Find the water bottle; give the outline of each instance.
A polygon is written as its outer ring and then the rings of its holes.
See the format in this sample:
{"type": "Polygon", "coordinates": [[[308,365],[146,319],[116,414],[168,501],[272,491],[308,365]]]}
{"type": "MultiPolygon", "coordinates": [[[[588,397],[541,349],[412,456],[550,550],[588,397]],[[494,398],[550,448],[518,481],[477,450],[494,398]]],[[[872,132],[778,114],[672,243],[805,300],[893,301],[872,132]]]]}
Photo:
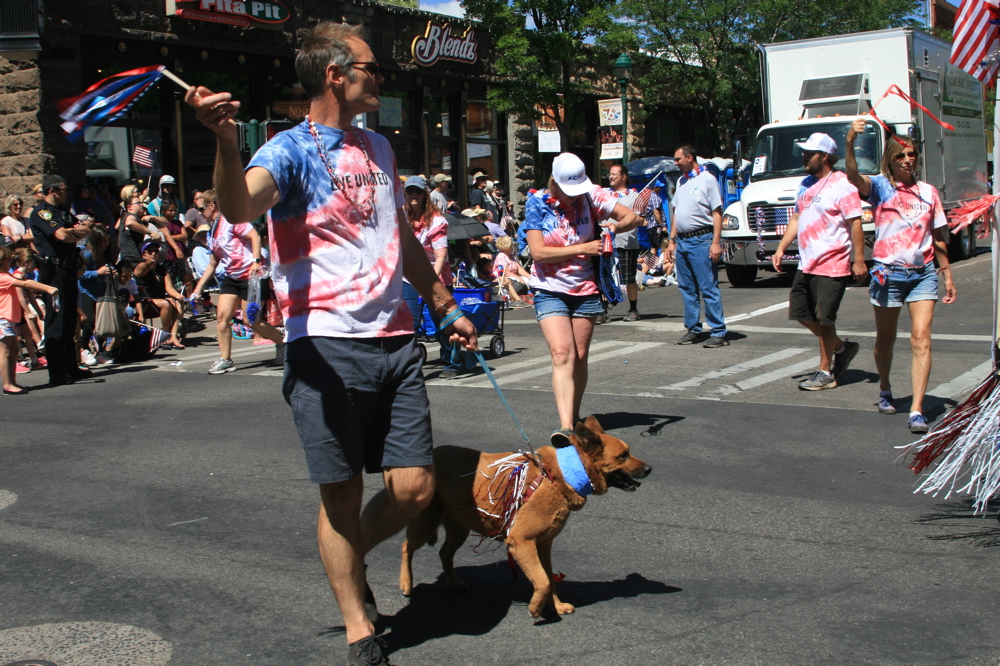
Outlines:
{"type": "Polygon", "coordinates": [[[188,299],[190,315],[194,316],[198,316],[198,311],[197,306],[198,304],[196,298],[192,296],[192,297],[188,299]]]}
{"type": "Polygon", "coordinates": [[[466,275],[467,273],[465,261],[461,261],[458,267],[458,273],[457,277],[459,285],[466,286],[466,275]]]}

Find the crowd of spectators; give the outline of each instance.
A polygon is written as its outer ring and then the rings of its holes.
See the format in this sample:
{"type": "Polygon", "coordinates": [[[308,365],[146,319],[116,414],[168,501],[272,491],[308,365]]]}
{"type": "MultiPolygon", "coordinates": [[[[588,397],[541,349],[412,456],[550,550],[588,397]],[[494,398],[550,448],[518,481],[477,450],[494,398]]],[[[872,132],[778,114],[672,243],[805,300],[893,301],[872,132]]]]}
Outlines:
{"type": "MultiPolygon", "coordinates": [[[[266,259],[259,236],[252,242],[253,224],[229,225],[214,209],[214,192],[192,191],[186,203],[180,198],[173,176],[161,176],[155,194],[132,183],[115,192],[107,180],[83,183],[65,197],[65,180],[51,175],[25,195],[11,194],[0,200],[0,371],[5,394],[19,394],[28,390],[18,384],[16,376],[49,367],[45,319],[63,303],[74,303],[72,313],[62,312],[75,323],[68,375],[53,383],[64,383],[86,376],[91,368],[142,359],[157,346],[181,349],[192,317],[215,309],[209,294],[227,283],[235,268],[232,229],[250,228],[235,244],[266,259]],[[39,265],[50,261],[55,234],[36,243],[37,221],[56,223],[51,211],[70,216],[64,222],[79,240],[68,250],[73,261],[58,260],[54,263],[75,273],[77,292],[70,300],[40,274],[39,265]],[[107,297],[116,298],[128,322],[116,336],[97,330],[98,313],[107,297]],[[227,238],[212,241],[225,228],[227,238]],[[37,208],[35,231],[32,224],[32,212],[37,208]],[[162,341],[150,342],[162,330],[162,341]]],[[[226,307],[216,309],[221,347],[231,345],[230,327],[246,315],[245,288],[243,300],[220,297],[226,307]]],[[[265,323],[261,330],[269,341],[281,344],[281,332],[265,323]]],[[[274,319],[277,308],[264,306],[274,319]]],[[[255,272],[267,280],[258,263],[255,272]]]]}

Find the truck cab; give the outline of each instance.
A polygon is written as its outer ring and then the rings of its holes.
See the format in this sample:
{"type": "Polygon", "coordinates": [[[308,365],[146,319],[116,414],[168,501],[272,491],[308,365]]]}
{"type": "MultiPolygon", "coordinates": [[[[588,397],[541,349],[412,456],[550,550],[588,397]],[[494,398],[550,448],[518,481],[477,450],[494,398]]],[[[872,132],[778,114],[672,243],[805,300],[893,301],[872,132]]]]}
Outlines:
{"type": "MultiPolygon", "coordinates": [[[[804,122],[772,123],[761,128],[756,139],[749,183],[743,190],[739,201],[728,206],[723,214],[722,237],[726,273],[730,284],[737,287],[748,286],[754,282],[759,268],[773,270],[772,257],[791,219],[799,185],[807,175],[803,166],[801,151],[795,144],[806,141],[812,133],[821,132],[830,135],[838,145],[836,168],[842,170],[847,133],[857,116],[838,117],[804,122]]],[[[878,175],[883,141],[881,128],[868,118],[867,130],[855,141],[855,153],[861,174],[878,175]]],[[[862,220],[866,238],[874,236],[874,223],[870,207],[864,204],[862,220]]],[[[798,261],[797,245],[792,243],[781,264],[794,269],[798,261]]],[[[866,247],[866,256],[870,258],[870,247],[866,247]]]]}

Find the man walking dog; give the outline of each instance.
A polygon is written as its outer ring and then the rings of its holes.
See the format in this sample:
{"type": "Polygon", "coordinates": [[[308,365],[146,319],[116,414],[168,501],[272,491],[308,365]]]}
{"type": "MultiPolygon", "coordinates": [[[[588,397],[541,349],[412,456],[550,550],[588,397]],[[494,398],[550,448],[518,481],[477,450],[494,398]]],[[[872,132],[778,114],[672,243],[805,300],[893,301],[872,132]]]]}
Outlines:
{"type": "Polygon", "coordinates": [[[324,22],[307,34],[296,59],[297,75],[311,101],[305,121],[262,146],[243,172],[234,118],[240,104],[228,94],[192,86],[184,99],[195,108],[197,118],[217,135],[215,181],[221,213],[236,223],[253,219],[270,209],[273,281],[286,326],[286,352],[283,388],[304,448],[311,481],[320,485],[319,552],[346,625],[349,664],[387,664],[384,642],[374,637],[375,605],[366,584],[364,557],[375,545],[397,532],[421,511],[434,495],[430,417],[419,352],[413,340],[412,317],[402,300],[402,274],[441,316],[440,328],[454,341],[473,351],[476,347],[475,328],[437,277],[402,213],[404,199],[390,143],[378,134],[351,127],[356,114],[378,110],[382,74],[360,27],[324,22]],[[362,470],[382,472],[385,486],[362,508],[362,470]]]}

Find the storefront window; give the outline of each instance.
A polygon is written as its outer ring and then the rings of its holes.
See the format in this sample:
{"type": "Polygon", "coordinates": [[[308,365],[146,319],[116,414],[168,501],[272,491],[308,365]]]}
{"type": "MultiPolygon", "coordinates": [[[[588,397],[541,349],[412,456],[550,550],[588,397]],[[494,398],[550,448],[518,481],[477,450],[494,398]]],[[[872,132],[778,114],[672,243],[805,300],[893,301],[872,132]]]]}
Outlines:
{"type": "Polygon", "coordinates": [[[375,121],[378,132],[390,138],[394,135],[409,134],[414,134],[411,94],[406,91],[384,91],[380,98],[381,105],[375,121]]]}
{"type": "Polygon", "coordinates": [[[441,96],[434,96],[426,98],[426,108],[428,124],[428,132],[433,137],[437,136],[446,137],[453,136],[452,123],[454,116],[451,111],[451,106],[449,98],[441,96]]]}

